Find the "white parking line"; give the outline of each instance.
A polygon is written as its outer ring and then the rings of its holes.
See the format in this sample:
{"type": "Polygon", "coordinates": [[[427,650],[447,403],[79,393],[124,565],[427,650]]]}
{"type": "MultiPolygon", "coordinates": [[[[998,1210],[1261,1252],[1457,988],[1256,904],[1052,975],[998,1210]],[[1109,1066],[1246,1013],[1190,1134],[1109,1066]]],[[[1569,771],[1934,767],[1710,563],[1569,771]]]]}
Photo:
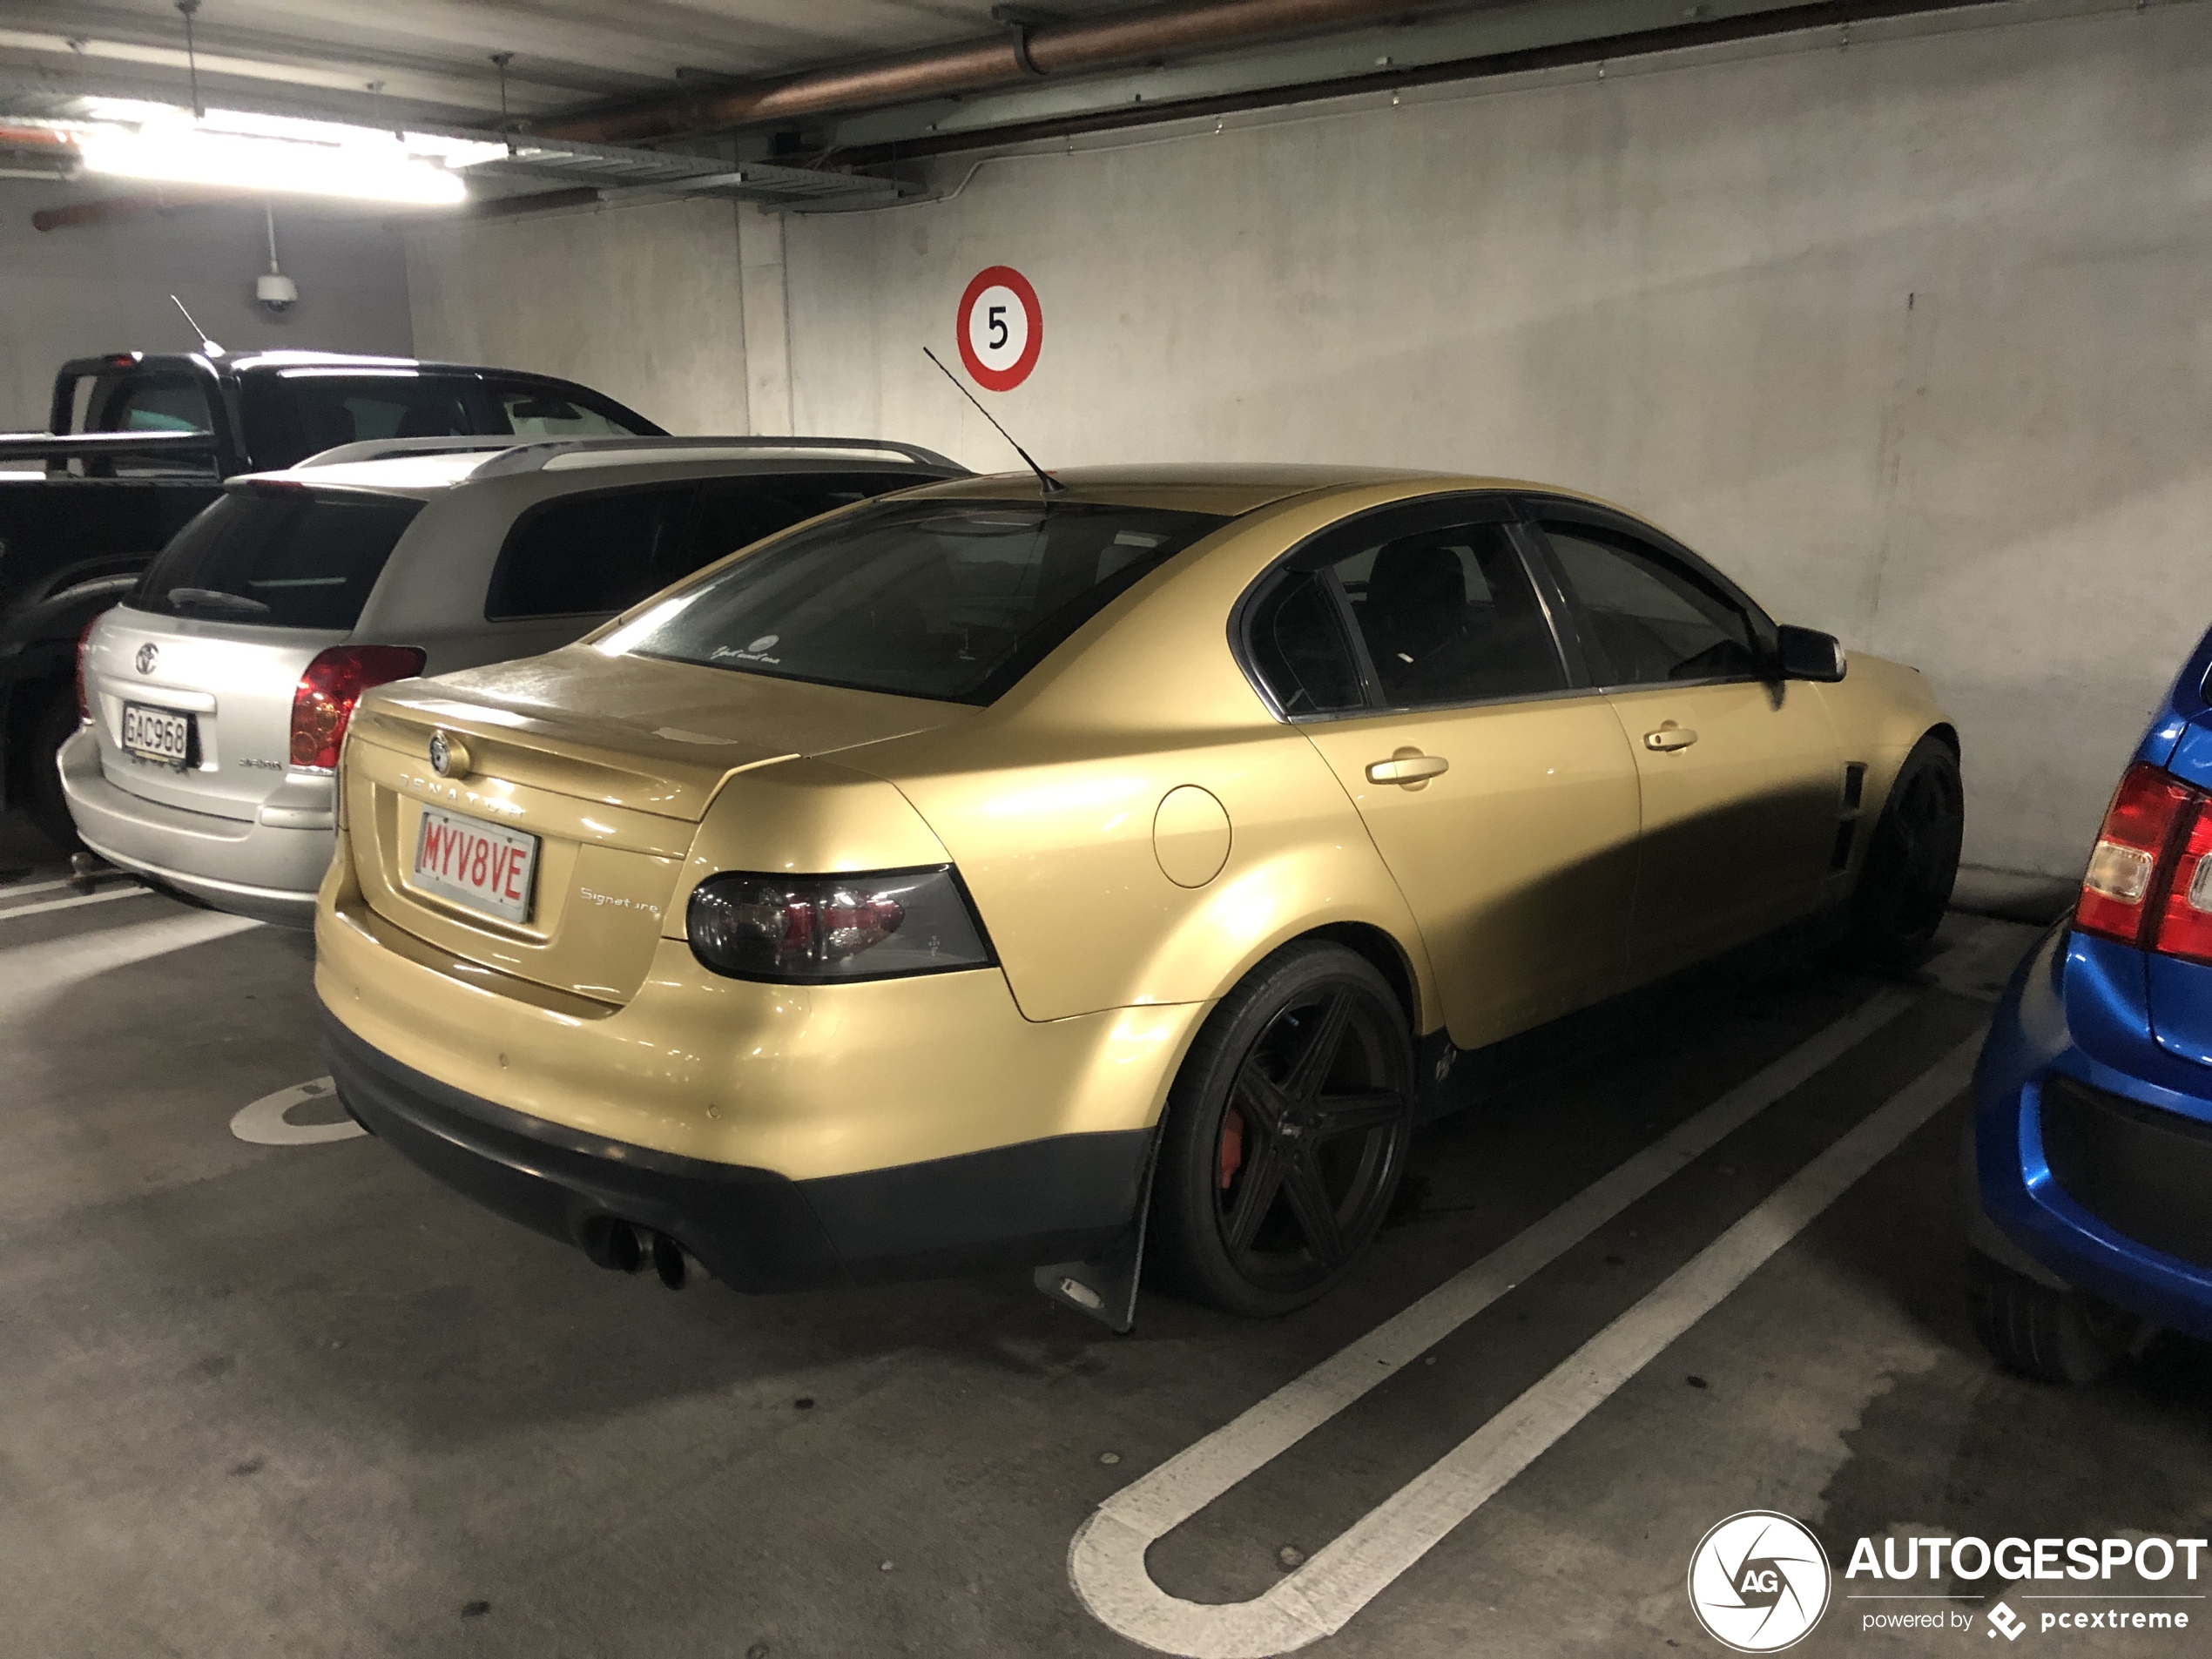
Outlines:
{"type": "Polygon", "coordinates": [[[0,907],[0,920],[6,920],[148,894],[152,889],[133,885],[105,892],[12,907],[0,907]]]}
{"type": "Polygon", "coordinates": [[[72,878],[60,878],[12,887],[0,887],[0,902],[40,892],[53,891],[74,886],[72,878]]]}
{"type": "MultiPolygon", "coordinates": [[[[1937,1087],[1945,1090],[1880,1150],[1885,1152],[1965,1084],[1977,1036],[1845,1136],[1671,1280],[1453,1453],[1260,1598],[1242,1604],[1199,1604],[1169,1595],[1152,1581],[1143,1559],[1150,1546],[1770,1105],[1808,1080],[1913,1003],[1911,992],[1887,990],[1755,1076],[1510,1241],[1381,1326],[1108,1501],[1079,1528],[1069,1547],[1069,1580],[1089,1611],[1118,1633],[1160,1650],[1199,1659],[1277,1655],[1333,1632],[1458,1522],[1646,1361],[1648,1354],[1594,1394],[1586,1388],[1571,1416],[1530,1414],[1541,1390],[1558,1391],[1559,1379],[1612,1374],[1592,1366],[1615,1356],[1623,1325],[1646,1334],[1666,1322],[1633,1324],[1639,1309],[1684,1307],[1683,1278],[1764,1217],[1766,1251],[1711,1298],[1715,1303],[1848,1184],[1847,1179],[1783,1233],[1771,1231],[1775,1216],[1795,1213],[1805,1190],[1866,1146],[1937,1087]],[[1474,1477],[1465,1474],[1478,1440],[1485,1447],[1474,1477]],[[1504,1455],[1490,1453],[1503,1435],[1504,1455]]],[[[1979,928],[1959,943],[1985,943],[1979,928]]]]}
{"type": "Polygon", "coordinates": [[[138,919],[110,928],[0,946],[0,1031],[37,1029],[46,1011],[99,975],[263,926],[248,919],[209,912],[179,909],[138,914],[138,919]]]}

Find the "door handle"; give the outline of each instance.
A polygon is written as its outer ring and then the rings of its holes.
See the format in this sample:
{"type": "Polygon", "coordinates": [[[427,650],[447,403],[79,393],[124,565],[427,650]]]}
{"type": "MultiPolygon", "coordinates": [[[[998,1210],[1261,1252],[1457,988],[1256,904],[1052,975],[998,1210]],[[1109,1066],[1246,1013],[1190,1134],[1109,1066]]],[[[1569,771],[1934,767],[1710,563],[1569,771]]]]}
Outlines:
{"type": "Polygon", "coordinates": [[[1672,720],[1662,722],[1662,728],[1645,733],[1643,741],[1647,748],[1657,752],[1671,752],[1684,749],[1698,741],[1698,734],[1693,730],[1680,727],[1672,720]]]}
{"type": "Polygon", "coordinates": [[[1390,759],[1371,763],[1366,768],[1366,776],[1371,782],[1396,784],[1418,788],[1427,780],[1448,771],[1448,761],[1445,757],[1426,755],[1415,749],[1399,749],[1390,759]]]}

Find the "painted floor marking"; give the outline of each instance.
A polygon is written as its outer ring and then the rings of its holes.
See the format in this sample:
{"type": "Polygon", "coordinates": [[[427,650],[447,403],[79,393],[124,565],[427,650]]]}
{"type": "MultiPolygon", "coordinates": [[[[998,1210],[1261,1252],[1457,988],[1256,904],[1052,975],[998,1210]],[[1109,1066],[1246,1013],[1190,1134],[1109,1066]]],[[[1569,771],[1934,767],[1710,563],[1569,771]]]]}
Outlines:
{"type": "Polygon", "coordinates": [[[37,893],[58,890],[76,885],[72,878],[59,878],[10,887],[0,887],[0,902],[37,893]]]}
{"type": "Polygon", "coordinates": [[[1069,1552],[1070,1581],[1090,1611],[1116,1631],[1150,1648],[1192,1659],[1269,1659],[1334,1633],[1445,1536],[1739,1286],[1847,1190],[1969,1085],[1982,1038],[1978,1032],[1894,1095],[1691,1260],[1458,1446],[1261,1596],[1243,1603],[1201,1604],[1170,1596],[1150,1581],[1144,1552],[1167,1528],[1156,1525],[1157,1503],[1123,1503],[1146,1484],[1141,1481],[1099,1507],[1076,1534],[1069,1552]]]}
{"type": "Polygon", "coordinates": [[[0,921],[150,894],[151,889],[134,885],[95,894],[16,907],[0,907],[0,921]]]}
{"type": "MultiPolygon", "coordinates": [[[[1080,1597],[1104,1623],[1143,1642],[1113,1608],[1144,1623],[1161,1610],[1190,1608],[1204,1618],[1210,1609],[1168,1597],[1152,1583],[1142,1560],[1145,1549],[1561,1254],[1914,1004],[1915,992],[1885,990],[1724,1095],[1555,1211],[1331,1359],[1324,1361],[1109,1499],[1079,1530],[1070,1545],[1069,1576],[1080,1597]]],[[[1939,968],[1982,958],[2015,942],[2011,930],[1986,921],[1967,926],[1936,962],[1939,968]]]]}
{"type": "Polygon", "coordinates": [[[138,919],[114,927],[0,946],[0,1028],[35,1030],[44,1013],[101,975],[263,926],[251,920],[217,913],[176,909],[138,914],[138,919]]]}
{"type": "Polygon", "coordinates": [[[334,1091],[334,1079],[326,1076],[264,1096],[239,1110],[230,1122],[231,1132],[239,1140],[259,1145],[287,1146],[327,1143],[366,1136],[368,1131],[350,1116],[330,1123],[293,1124],[287,1114],[307,1103],[331,1100],[334,1091]]]}
{"type": "Polygon", "coordinates": [[[1103,1511],[1157,1539],[1196,1514],[1574,1246],[1904,1012],[1916,1000],[1911,992],[1887,989],[1768,1065],[1509,1240],[1330,1359],[1324,1361],[1109,1499],[1103,1511]]]}

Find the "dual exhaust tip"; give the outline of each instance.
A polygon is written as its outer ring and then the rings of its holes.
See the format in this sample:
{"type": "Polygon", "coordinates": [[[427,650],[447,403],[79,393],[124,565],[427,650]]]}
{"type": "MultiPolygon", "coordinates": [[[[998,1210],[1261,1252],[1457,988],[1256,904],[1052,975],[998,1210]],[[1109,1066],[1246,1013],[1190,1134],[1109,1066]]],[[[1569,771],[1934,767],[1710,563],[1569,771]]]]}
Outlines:
{"type": "Polygon", "coordinates": [[[689,1281],[691,1268],[688,1253],[675,1238],[617,1217],[598,1217],[585,1224],[583,1242],[587,1256],[599,1267],[635,1275],[650,1266],[663,1285],[671,1291],[682,1291],[689,1281]]]}

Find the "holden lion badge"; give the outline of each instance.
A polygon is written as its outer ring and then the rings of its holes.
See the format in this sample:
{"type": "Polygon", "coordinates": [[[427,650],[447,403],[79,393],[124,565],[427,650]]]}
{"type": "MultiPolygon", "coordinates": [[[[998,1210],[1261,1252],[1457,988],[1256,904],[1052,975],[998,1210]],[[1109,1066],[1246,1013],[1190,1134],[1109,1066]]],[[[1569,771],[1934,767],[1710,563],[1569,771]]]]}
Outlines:
{"type": "Polygon", "coordinates": [[[440,730],[433,733],[428,744],[428,759],[433,771],[441,778],[466,777],[469,768],[469,755],[464,746],[440,730]]]}
{"type": "Polygon", "coordinates": [[[1823,1548],[1812,1533],[1797,1521],[1775,1512],[1746,1511],[1723,1520],[1703,1535],[1692,1556],[1688,1581],[1689,1602],[1701,1624],[1711,1637],[1738,1652],[1765,1654],[1790,1648],[1807,1635],[1819,1621],[1830,1600],[1831,1570],[1823,1548]]]}

